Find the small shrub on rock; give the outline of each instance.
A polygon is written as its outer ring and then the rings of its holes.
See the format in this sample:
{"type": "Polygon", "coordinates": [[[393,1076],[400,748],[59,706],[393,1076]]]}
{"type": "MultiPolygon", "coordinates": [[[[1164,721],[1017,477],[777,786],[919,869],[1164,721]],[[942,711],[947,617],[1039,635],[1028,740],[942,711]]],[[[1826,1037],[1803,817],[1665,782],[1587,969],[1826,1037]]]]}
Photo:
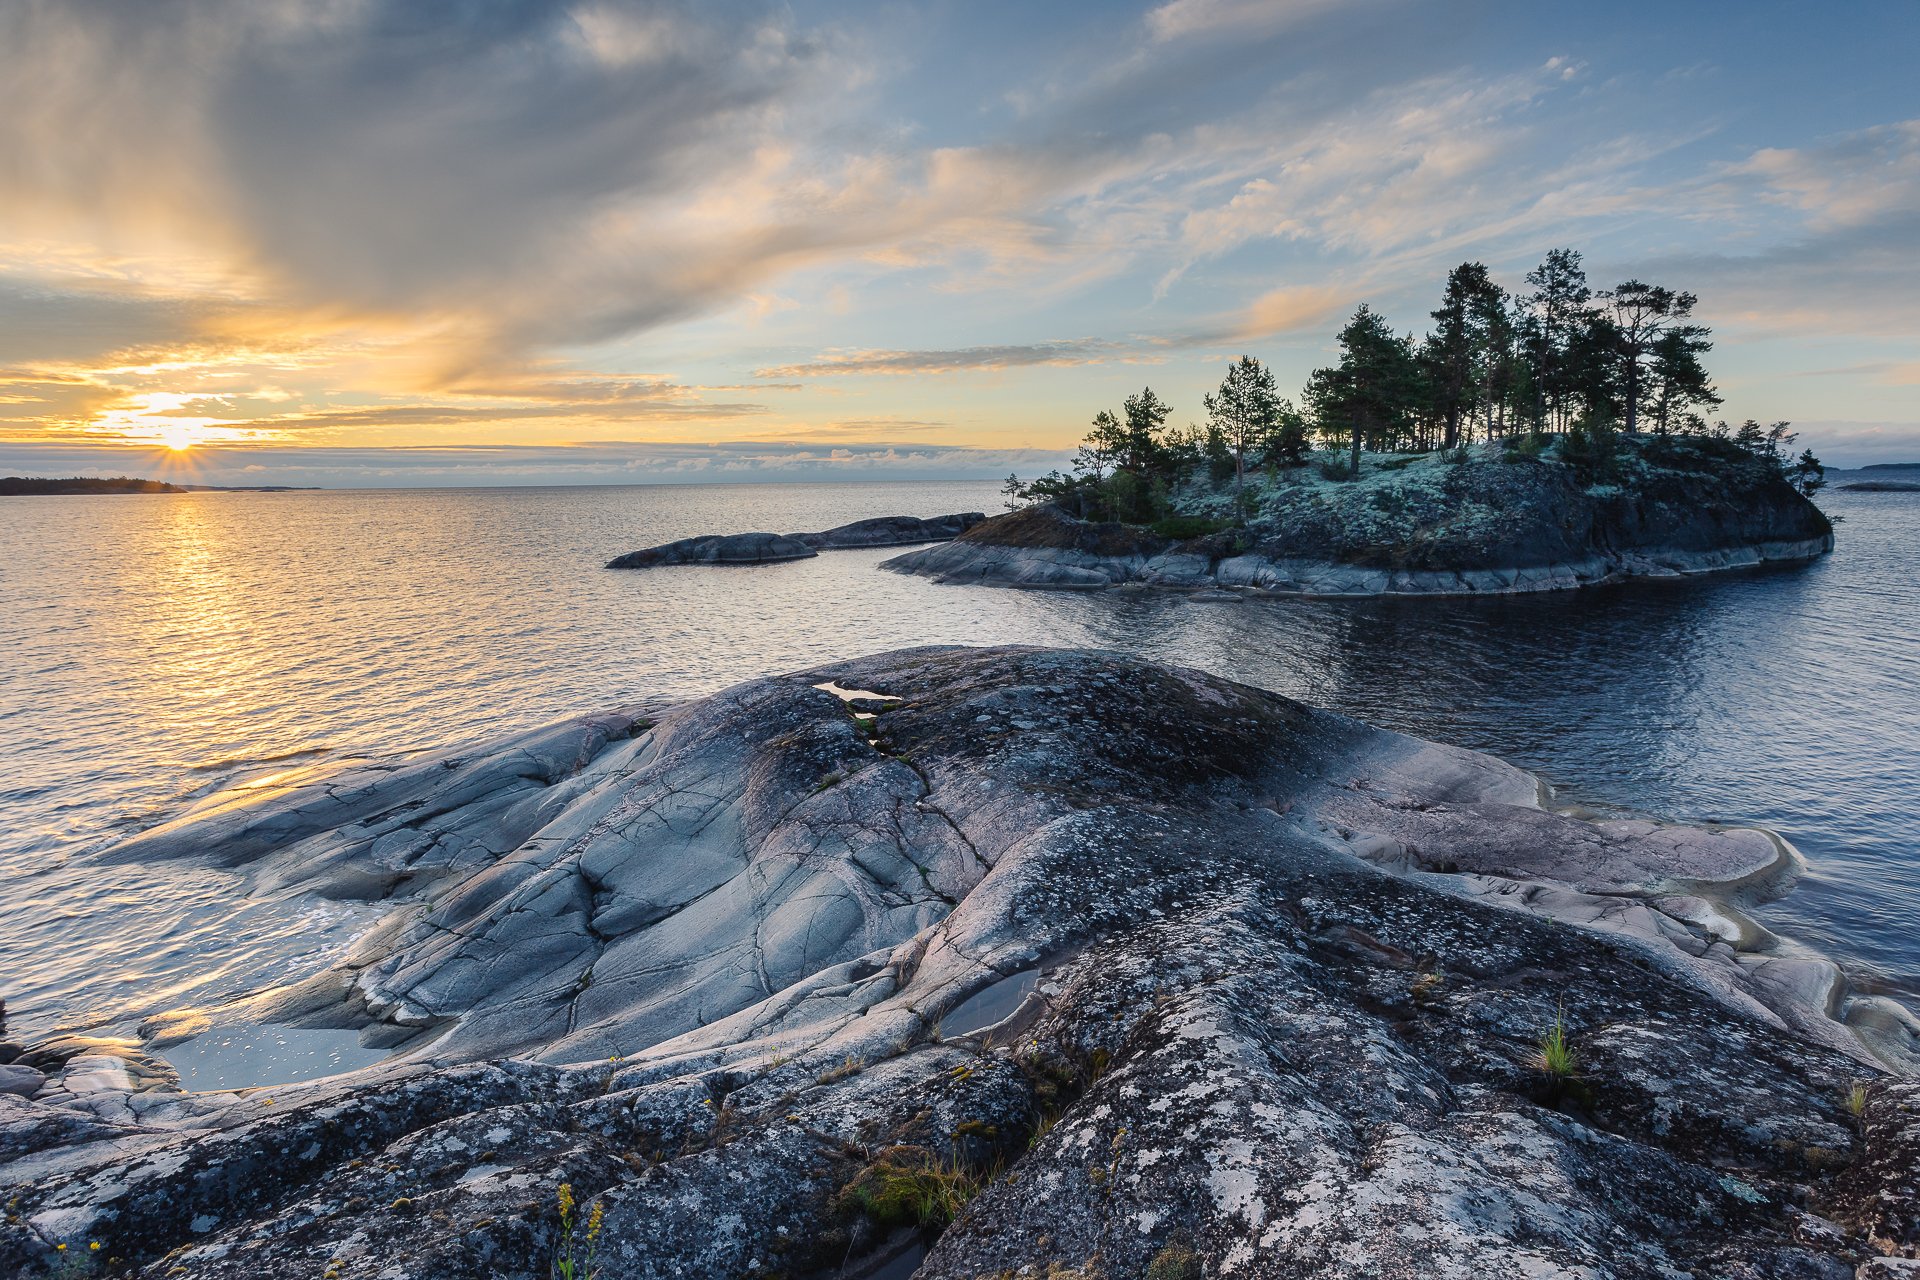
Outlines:
{"type": "Polygon", "coordinates": [[[1200,1280],[1202,1273],[1201,1259],[1192,1249],[1183,1243],[1177,1241],[1168,1244],[1153,1257],[1148,1266],[1145,1280],[1200,1280]]]}

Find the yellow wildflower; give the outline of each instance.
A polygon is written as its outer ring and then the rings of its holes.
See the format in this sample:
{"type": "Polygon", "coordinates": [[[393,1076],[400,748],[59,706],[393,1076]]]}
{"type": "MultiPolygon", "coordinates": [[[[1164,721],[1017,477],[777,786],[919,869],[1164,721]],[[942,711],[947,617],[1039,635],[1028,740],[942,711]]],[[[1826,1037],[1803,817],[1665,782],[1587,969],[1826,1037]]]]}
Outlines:
{"type": "Polygon", "coordinates": [[[89,1249],[95,1251],[99,1250],[101,1246],[97,1240],[90,1243],[89,1249]]]}
{"type": "Polygon", "coordinates": [[[563,1218],[569,1217],[573,1211],[574,1203],[573,1190],[570,1183],[563,1183],[558,1187],[557,1198],[560,1211],[563,1218]]]}
{"type": "Polygon", "coordinates": [[[597,1201],[592,1207],[589,1215],[587,1235],[589,1242],[594,1241],[600,1232],[604,1215],[604,1205],[597,1201]]]}

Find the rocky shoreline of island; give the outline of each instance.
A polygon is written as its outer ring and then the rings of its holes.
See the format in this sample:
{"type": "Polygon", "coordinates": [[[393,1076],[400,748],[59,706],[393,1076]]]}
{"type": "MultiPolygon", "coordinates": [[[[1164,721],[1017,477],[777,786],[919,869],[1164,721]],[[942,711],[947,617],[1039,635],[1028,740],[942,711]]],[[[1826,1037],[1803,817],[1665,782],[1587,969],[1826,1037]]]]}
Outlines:
{"type": "Polygon", "coordinates": [[[149,1042],[14,1045],[25,1090],[0,1091],[0,1265],[26,1273],[95,1240],[126,1274],[231,1277],[394,1270],[449,1280],[542,1276],[590,1217],[603,1263],[620,1274],[855,1276],[890,1263],[938,1280],[993,1274],[1221,1275],[1274,1252],[1319,1267],[1352,1253],[1377,1274],[1726,1272],[1783,1280],[1920,1255],[1918,1084],[1886,1069],[1912,1060],[1915,1029],[1824,960],[1776,942],[1742,908],[1791,887],[1799,860],[1768,832],[1554,811],[1534,776],[1485,755],[1410,738],[1196,671],[1084,651],[946,647],[846,660],[680,703],[589,715],[504,740],[277,778],[271,788],[227,792],[125,844],[117,857],[211,859],[260,887],[392,902],[393,915],[323,973],[228,1008],[158,1019],[149,1042]],[[196,1094],[168,1082],[167,1047],[237,1017],[360,1031],[392,1058],[326,1081],[196,1094]]]}
{"type": "Polygon", "coordinates": [[[1477,595],[1563,590],[1639,578],[1673,578],[1737,568],[1811,561],[1833,550],[1833,524],[1774,467],[1707,440],[1625,443],[1625,460],[1609,484],[1592,485],[1547,447],[1522,455],[1493,444],[1454,457],[1411,455],[1363,460],[1360,477],[1324,483],[1303,476],[1263,486],[1253,509],[1236,519],[1220,494],[1199,483],[1174,497],[1181,515],[1152,525],[1083,518],[1056,501],[1037,503],[988,520],[946,545],[893,558],[881,567],[946,583],[1072,590],[1157,587],[1221,600],[1263,595],[1477,595]]]}

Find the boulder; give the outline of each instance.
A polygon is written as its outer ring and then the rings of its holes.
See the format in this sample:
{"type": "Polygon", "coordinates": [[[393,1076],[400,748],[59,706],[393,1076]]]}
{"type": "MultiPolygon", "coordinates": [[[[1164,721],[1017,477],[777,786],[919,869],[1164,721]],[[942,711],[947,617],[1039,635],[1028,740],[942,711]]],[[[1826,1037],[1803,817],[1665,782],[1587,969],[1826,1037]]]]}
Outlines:
{"type": "Polygon", "coordinates": [[[31,1098],[45,1084],[46,1076],[36,1068],[17,1064],[0,1065],[0,1094],[9,1094],[31,1098]]]}

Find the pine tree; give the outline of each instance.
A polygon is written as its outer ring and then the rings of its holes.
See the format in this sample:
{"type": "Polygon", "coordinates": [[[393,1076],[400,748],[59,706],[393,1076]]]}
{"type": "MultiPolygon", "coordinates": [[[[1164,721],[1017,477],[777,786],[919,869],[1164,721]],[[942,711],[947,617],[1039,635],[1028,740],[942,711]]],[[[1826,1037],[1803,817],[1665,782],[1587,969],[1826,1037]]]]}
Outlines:
{"type": "Polygon", "coordinates": [[[1572,419],[1572,404],[1582,388],[1578,350],[1589,331],[1592,292],[1588,287],[1579,252],[1569,249],[1550,250],[1541,264],[1524,278],[1535,291],[1522,302],[1539,327],[1533,345],[1536,378],[1547,418],[1556,430],[1565,430],[1572,419]]]}
{"type": "Polygon", "coordinates": [[[1722,400],[1700,360],[1701,356],[1712,350],[1707,326],[1679,325],[1669,329],[1654,342],[1648,374],[1655,431],[1668,435],[1676,422],[1699,421],[1691,412],[1693,407],[1717,407],[1722,400]]]}
{"type": "Polygon", "coordinates": [[[1236,505],[1244,503],[1244,487],[1247,455],[1259,453],[1277,425],[1281,403],[1273,374],[1258,360],[1250,356],[1244,356],[1231,365],[1217,392],[1205,396],[1203,402],[1208,413],[1210,426],[1219,431],[1233,457],[1236,505]]]}
{"type": "Polygon", "coordinates": [[[1337,337],[1343,354],[1339,365],[1314,371],[1307,388],[1308,401],[1324,435],[1337,436],[1344,428],[1350,448],[1349,478],[1358,479],[1363,443],[1398,443],[1424,399],[1424,383],[1409,340],[1394,334],[1383,318],[1363,303],[1337,337]]]}
{"type": "Polygon", "coordinates": [[[1662,337],[1690,316],[1697,296],[1630,279],[1599,296],[1609,309],[1613,325],[1613,343],[1619,361],[1624,398],[1626,429],[1630,435],[1638,431],[1639,409],[1645,382],[1645,365],[1662,337]]]}

